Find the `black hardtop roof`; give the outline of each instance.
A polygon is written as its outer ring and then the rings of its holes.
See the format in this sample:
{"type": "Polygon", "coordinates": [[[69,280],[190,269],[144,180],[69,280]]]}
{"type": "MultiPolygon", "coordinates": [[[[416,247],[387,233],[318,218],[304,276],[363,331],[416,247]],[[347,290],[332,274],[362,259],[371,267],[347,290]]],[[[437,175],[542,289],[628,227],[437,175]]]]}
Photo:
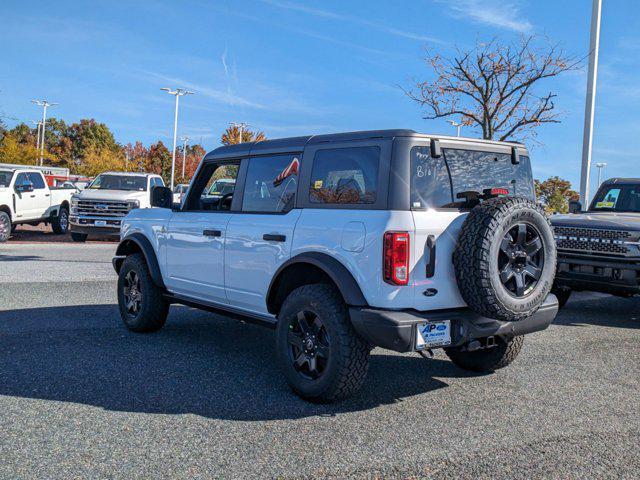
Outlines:
{"type": "Polygon", "coordinates": [[[379,138],[408,137],[431,137],[441,139],[453,139],[461,141],[469,141],[496,144],[522,146],[521,144],[505,142],[499,142],[461,137],[451,137],[444,135],[426,135],[410,129],[388,129],[384,130],[375,130],[313,135],[265,140],[260,142],[247,142],[239,144],[218,147],[205,155],[205,160],[248,156],[252,154],[259,154],[299,152],[303,151],[306,145],[310,145],[331,142],[338,142],[379,138]]]}
{"type": "Polygon", "coordinates": [[[602,181],[602,185],[609,184],[640,184],[640,178],[621,178],[617,177],[619,178],[612,178],[608,179],[603,182],[602,181]]]}

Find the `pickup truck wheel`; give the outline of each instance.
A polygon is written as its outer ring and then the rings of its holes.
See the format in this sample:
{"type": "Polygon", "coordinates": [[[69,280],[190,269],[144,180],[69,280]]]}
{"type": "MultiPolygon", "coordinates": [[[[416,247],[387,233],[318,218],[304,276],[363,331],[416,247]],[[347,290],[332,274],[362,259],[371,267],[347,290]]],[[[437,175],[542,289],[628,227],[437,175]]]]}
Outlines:
{"type": "Polygon", "coordinates": [[[65,207],[61,207],[57,216],[53,217],[51,220],[51,224],[53,232],[57,234],[66,234],[68,230],[69,226],[69,210],[65,207]]]}
{"type": "Polygon", "coordinates": [[[556,246],[550,222],[543,210],[533,202],[525,198],[513,197],[499,197],[487,200],[472,209],[463,223],[453,256],[457,283],[462,297],[471,308],[483,316],[503,321],[517,321],[525,319],[535,313],[548,295],[554,282],[556,266],[556,246]]]}
{"type": "Polygon", "coordinates": [[[465,370],[487,373],[507,366],[513,362],[520,352],[523,345],[524,336],[517,336],[507,341],[500,338],[496,339],[496,346],[489,348],[472,351],[464,351],[459,348],[452,348],[444,349],[446,354],[455,365],[465,370]]]}
{"type": "Polygon", "coordinates": [[[130,330],[136,332],[153,332],[163,328],[168,314],[169,305],[163,298],[161,289],[153,283],[145,258],[142,254],[133,254],[126,257],[120,269],[118,280],[118,300],[121,317],[126,327],[130,330]]]}
{"type": "Polygon", "coordinates": [[[85,242],[87,239],[88,235],[86,234],[75,232],[71,232],[71,237],[74,242],[85,242]]]}
{"type": "Polygon", "coordinates": [[[6,242],[9,238],[12,231],[12,224],[9,215],[5,212],[0,211],[0,242],[6,242]]]}
{"type": "Polygon", "coordinates": [[[332,286],[324,284],[315,284],[300,287],[291,292],[284,302],[278,316],[277,335],[277,352],[287,381],[292,390],[302,398],[316,403],[329,403],[349,397],[360,389],[366,377],[369,360],[369,347],[357,334],[351,325],[347,308],[341,296],[332,286]]]}

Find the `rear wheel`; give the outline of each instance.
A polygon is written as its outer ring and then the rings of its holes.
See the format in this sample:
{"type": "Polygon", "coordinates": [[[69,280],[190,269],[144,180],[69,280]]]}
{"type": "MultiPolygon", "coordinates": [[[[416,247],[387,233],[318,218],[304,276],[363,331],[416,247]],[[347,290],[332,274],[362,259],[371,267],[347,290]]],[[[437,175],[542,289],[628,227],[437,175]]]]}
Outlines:
{"type": "Polygon", "coordinates": [[[74,242],[85,242],[87,239],[88,235],[86,234],[75,232],[71,232],[71,237],[74,242]]]}
{"type": "Polygon", "coordinates": [[[517,336],[510,340],[496,339],[496,346],[472,351],[466,351],[461,348],[451,348],[445,349],[445,352],[454,364],[463,369],[475,372],[491,372],[507,366],[515,360],[522,348],[524,339],[524,336],[517,336]]]}
{"type": "Polygon", "coordinates": [[[136,332],[153,332],[163,328],[168,314],[169,305],[163,297],[163,290],[153,283],[145,258],[142,254],[133,254],[126,257],[120,269],[118,280],[118,300],[121,317],[126,327],[130,330],[136,332]]]}
{"type": "Polygon", "coordinates": [[[11,220],[9,216],[6,212],[0,211],[0,242],[6,242],[9,238],[12,231],[12,225],[11,220]]]}
{"type": "Polygon", "coordinates": [[[57,234],[67,234],[69,227],[69,210],[65,207],[61,207],[57,216],[51,219],[51,224],[53,232],[57,234]]]}
{"type": "Polygon", "coordinates": [[[277,351],[287,382],[293,391],[306,400],[322,403],[334,402],[348,397],[360,389],[368,372],[369,350],[368,345],[357,334],[351,325],[347,309],[341,296],[332,286],[323,284],[300,286],[286,298],[278,317],[277,336],[277,351]]]}

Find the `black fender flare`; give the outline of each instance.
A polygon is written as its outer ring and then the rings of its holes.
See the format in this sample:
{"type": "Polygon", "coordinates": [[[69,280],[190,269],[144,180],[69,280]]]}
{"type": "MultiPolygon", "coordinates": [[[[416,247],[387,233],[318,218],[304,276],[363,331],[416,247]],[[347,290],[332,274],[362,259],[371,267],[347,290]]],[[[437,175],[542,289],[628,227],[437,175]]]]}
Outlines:
{"type": "Polygon", "coordinates": [[[325,253],[317,252],[307,252],[295,256],[283,263],[278,269],[274,275],[270,283],[266,298],[268,306],[276,294],[280,274],[287,268],[295,264],[310,264],[322,270],[335,284],[339,290],[348,306],[360,306],[362,307],[369,306],[357,282],[349,270],[339,261],[325,253]]]}
{"type": "Polygon", "coordinates": [[[113,266],[118,274],[124,259],[127,255],[138,251],[142,252],[150,272],[153,282],[161,288],[165,288],[161,272],[154,248],[148,238],[141,233],[135,232],[121,240],[116,251],[116,255],[113,260],[113,266]]]}

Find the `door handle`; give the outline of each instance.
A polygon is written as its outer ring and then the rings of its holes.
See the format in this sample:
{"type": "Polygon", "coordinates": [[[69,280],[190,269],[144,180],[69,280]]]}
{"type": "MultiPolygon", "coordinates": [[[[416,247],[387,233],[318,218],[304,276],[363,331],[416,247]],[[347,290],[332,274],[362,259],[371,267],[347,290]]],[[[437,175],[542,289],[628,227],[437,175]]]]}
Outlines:
{"type": "Polygon", "coordinates": [[[277,234],[264,234],[263,236],[263,240],[268,241],[280,242],[284,242],[286,241],[286,237],[285,235],[277,234]]]}
{"type": "Polygon", "coordinates": [[[45,194],[45,197],[49,197],[51,195],[49,194],[45,194]]]}
{"type": "Polygon", "coordinates": [[[219,230],[210,230],[206,229],[202,231],[204,236],[215,237],[220,237],[222,236],[222,232],[219,230]]]}
{"type": "Polygon", "coordinates": [[[428,235],[426,242],[426,247],[429,253],[429,260],[426,266],[426,277],[429,278],[433,277],[435,272],[436,254],[436,240],[434,235],[428,235]]]}
{"type": "Polygon", "coordinates": [[[37,196],[34,194],[29,196],[32,198],[35,198],[37,196]]]}

